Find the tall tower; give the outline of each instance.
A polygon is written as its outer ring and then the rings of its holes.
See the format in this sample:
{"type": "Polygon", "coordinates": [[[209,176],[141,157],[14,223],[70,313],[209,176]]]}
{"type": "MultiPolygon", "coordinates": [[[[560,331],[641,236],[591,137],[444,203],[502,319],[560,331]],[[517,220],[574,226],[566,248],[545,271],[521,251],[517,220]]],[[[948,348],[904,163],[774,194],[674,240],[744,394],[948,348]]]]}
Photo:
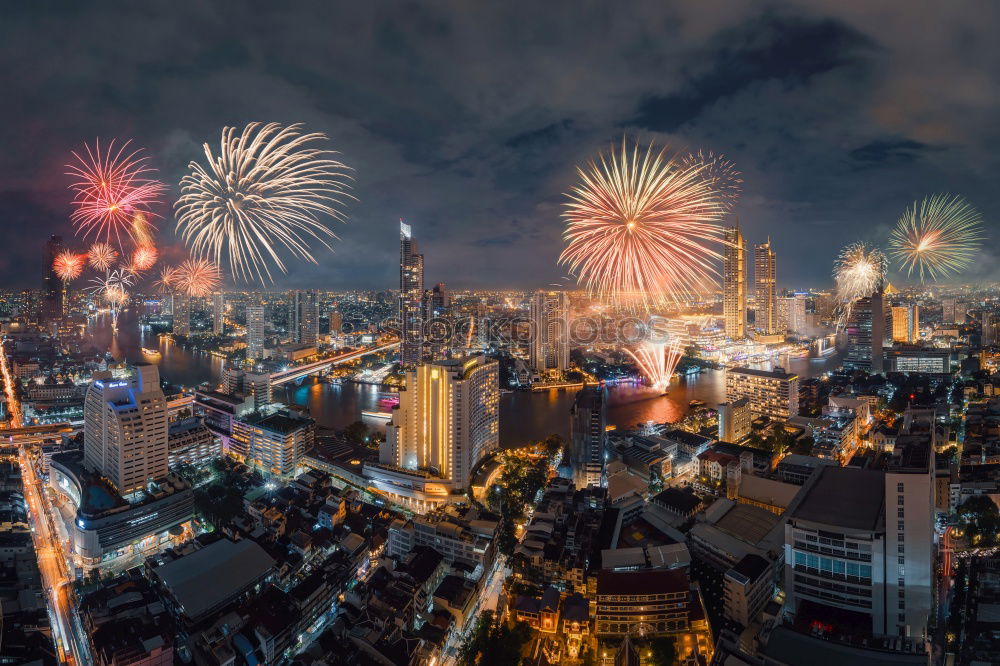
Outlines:
{"type": "Polygon", "coordinates": [[[881,373],[883,369],[883,343],[885,336],[885,315],[883,303],[882,286],[870,296],[859,299],[853,303],[846,327],[847,339],[847,349],[843,364],[849,368],[866,370],[872,373],[881,373]]]}
{"type": "Polygon", "coordinates": [[[529,353],[529,364],[534,372],[543,374],[548,370],[566,371],[569,366],[569,306],[567,294],[563,291],[547,291],[537,290],[533,296],[530,307],[532,327],[532,336],[529,353]]]}
{"type": "Polygon", "coordinates": [[[499,446],[499,365],[484,355],[422,364],[407,372],[406,388],[400,392],[400,403],[387,427],[385,440],[380,447],[379,462],[413,470],[428,470],[438,477],[451,482],[456,489],[468,486],[471,471],[476,463],[499,446]]]}
{"type": "Polygon", "coordinates": [[[216,292],[213,296],[213,334],[218,336],[223,334],[225,326],[225,301],[223,292],[216,292]]]}
{"type": "Polygon", "coordinates": [[[247,307],[247,320],[246,357],[249,359],[258,360],[263,357],[264,339],[264,306],[260,305],[251,305],[247,307]]]}
{"type": "Polygon", "coordinates": [[[422,354],[423,332],[424,258],[417,250],[417,242],[413,239],[410,225],[400,222],[400,289],[398,310],[401,331],[400,360],[402,366],[411,367],[420,362],[422,354]]]}
{"type": "Polygon", "coordinates": [[[590,485],[604,486],[606,428],[607,422],[607,393],[605,387],[586,387],[577,394],[571,413],[571,463],[574,483],[579,490],[590,485]]]}
{"type": "Polygon", "coordinates": [[[740,231],[737,218],[736,225],[725,230],[724,239],[726,243],[723,260],[723,306],[726,336],[734,340],[746,338],[746,330],[747,290],[746,248],[745,241],[740,231]]]}
{"type": "Polygon", "coordinates": [[[191,332],[190,324],[191,306],[191,297],[186,294],[180,293],[173,294],[173,333],[177,335],[190,336],[191,332]]]}
{"type": "Polygon", "coordinates": [[[110,372],[97,373],[85,396],[84,431],[84,455],[87,466],[109,480],[120,494],[127,495],[143,488],[149,480],[166,476],[168,469],[168,416],[166,399],[159,385],[159,374],[156,364],[136,363],[134,367],[135,374],[132,380],[113,380],[110,372]]]}
{"type": "Polygon", "coordinates": [[[66,284],[56,273],[54,266],[55,258],[64,248],[61,236],[52,235],[46,243],[43,254],[43,297],[42,314],[45,319],[60,317],[64,314],[66,295],[66,284]]]}
{"type": "Polygon", "coordinates": [[[299,325],[298,332],[298,341],[303,344],[317,345],[319,337],[319,301],[318,292],[313,290],[302,292],[297,292],[298,296],[299,325]]]}
{"type": "Polygon", "coordinates": [[[756,327],[765,335],[773,335],[779,332],[777,317],[775,255],[768,239],[766,243],[755,245],[754,252],[755,300],[756,310],[756,327]]]}

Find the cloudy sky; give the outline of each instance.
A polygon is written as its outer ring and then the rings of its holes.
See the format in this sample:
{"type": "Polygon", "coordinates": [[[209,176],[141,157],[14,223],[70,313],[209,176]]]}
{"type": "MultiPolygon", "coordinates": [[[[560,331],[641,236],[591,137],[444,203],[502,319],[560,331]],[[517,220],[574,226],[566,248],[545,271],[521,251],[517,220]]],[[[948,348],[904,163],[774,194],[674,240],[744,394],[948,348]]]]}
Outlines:
{"type": "MultiPolygon", "coordinates": [[[[1000,237],[1000,190],[997,186],[1000,5],[989,1],[823,2],[654,1],[650,2],[473,2],[253,2],[159,1],[84,3],[7,3],[0,26],[5,82],[0,115],[0,285],[36,286],[41,279],[41,243],[52,232],[72,237],[64,167],[70,151],[95,138],[131,138],[146,147],[171,191],[205,141],[217,143],[221,127],[254,121],[303,122],[309,130],[324,132],[356,173],[356,197],[333,253],[317,248],[318,266],[294,263],[277,286],[387,288],[397,282],[398,218],[410,222],[426,256],[426,280],[461,287],[540,287],[560,279],[562,193],[574,182],[574,168],[626,134],[684,151],[697,147],[727,154],[744,174],[744,195],[735,212],[751,243],[771,237],[778,254],[778,281],[782,287],[826,286],[836,249],[856,239],[880,242],[909,202],[940,190],[962,194],[982,211],[993,240],[1000,237]]],[[[969,278],[1000,277],[991,241],[969,278]]],[[[169,206],[161,208],[161,241],[176,243],[169,206]]]]}

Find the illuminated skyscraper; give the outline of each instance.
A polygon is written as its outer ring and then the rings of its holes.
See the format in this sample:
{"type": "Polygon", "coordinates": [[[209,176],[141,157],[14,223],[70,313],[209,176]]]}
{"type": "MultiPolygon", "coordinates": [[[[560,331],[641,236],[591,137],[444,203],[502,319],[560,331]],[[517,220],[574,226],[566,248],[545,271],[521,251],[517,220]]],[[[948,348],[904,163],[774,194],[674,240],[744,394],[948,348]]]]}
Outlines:
{"type": "Polygon", "coordinates": [[[55,258],[64,248],[61,236],[52,235],[46,243],[43,255],[43,292],[42,315],[44,319],[61,317],[64,313],[66,297],[66,284],[56,273],[54,267],[55,258]]]}
{"type": "Polygon", "coordinates": [[[247,316],[246,357],[249,359],[258,360],[263,357],[265,328],[264,325],[264,306],[260,305],[251,305],[247,307],[247,316]]]}
{"type": "Polygon", "coordinates": [[[144,488],[149,480],[165,476],[168,470],[168,417],[166,400],[159,384],[159,374],[156,364],[138,363],[134,366],[135,376],[131,379],[113,379],[110,372],[98,372],[87,391],[84,409],[84,458],[87,466],[109,480],[123,496],[144,488]]]}
{"type": "Polygon", "coordinates": [[[424,260],[417,250],[417,243],[412,237],[411,226],[400,221],[400,288],[398,309],[401,339],[400,352],[400,361],[402,366],[411,367],[420,362],[422,356],[423,334],[424,260]]]}
{"type": "Polygon", "coordinates": [[[530,306],[532,339],[530,345],[529,361],[532,371],[542,375],[548,370],[566,371],[569,366],[569,303],[567,294],[562,291],[546,291],[538,290],[533,296],[530,306]]]}
{"type": "Polygon", "coordinates": [[[190,336],[191,332],[190,324],[191,308],[191,299],[188,295],[180,293],[173,294],[173,333],[176,335],[190,336]]]}
{"type": "Polygon", "coordinates": [[[213,334],[218,336],[223,334],[225,326],[225,301],[223,292],[216,292],[213,296],[213,334]]]}
{"type": "Polygon", "coordinates": [[[727,337],[736,340],[746,338],[747,285],[746,250],[745,241],[740,231],[738,224],[726,230],[725,237],[726,246],[723,252],[723,303],[725,330],[727,337]]]}
{"type": "Polygon", "coordinates": [[[307,291],[292,291],[289,296],[289,332],[294,342],[305,344],[314,345],[318,344],[319,330],[319,302],[318,293],[314,290],[307,291]]]}
{"type": "Polygon", "coordinates": [[[880,288],[869,297],[858,299],[853,305],[847,323],[847,349],[843,364],[848,368],[865,370],[875,373],[881,373],[883,369],[883,343],[885,336],[885,315],[883,307],[883,296],[880,288]]]}
{"type": "Polygon", "coordinates": [[[399,391],[400,401],[386,430],[386,439],[380,448],[380,463],[408,470],[424,470],[443,480],[450,482],[453,488],[467,488],[473,466],[486,455],[497,449],[499,442],[499,365],[483,355],[421,364],[406,373],[406,389],[399,391]]]}
{"type": "Polygon", "coordinates": [[[571,411],[571,464],[574,483],[578,489],[585,488],[590,485],[604,486],[606,430],[607,420],[607,393],[605,387],[585,387],[577,395],[571,411]]]}
{"type": "Polygon", "coordinates": [[[891,308],[892,338],[894,342],[914,343],[919,341],[919,306],[915,305],[897,306],[891,308]]]}
{"type": "Polygon", "coordinates": [[[765,243],[756,245],[754,249],[754,264],[756,321],[756,327],[763,335],[773,335],[779,332],[777,318],[776,279],[775,256],[769,240],[765,243]]]}

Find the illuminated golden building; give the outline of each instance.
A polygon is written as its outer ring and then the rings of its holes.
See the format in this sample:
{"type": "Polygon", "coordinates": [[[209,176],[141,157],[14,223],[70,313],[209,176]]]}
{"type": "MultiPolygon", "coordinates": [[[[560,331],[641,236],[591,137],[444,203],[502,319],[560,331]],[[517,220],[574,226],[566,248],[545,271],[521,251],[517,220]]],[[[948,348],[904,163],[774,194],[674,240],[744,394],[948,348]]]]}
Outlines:
{"type": "Polygon", "coordinates": [[[723,271],[723,305],[726,335],[731,339],[738,340],[746,337],[747,277],[745,241],[740,231],[737,220],[737,226],[726,229],[723,271]]]}
{"type": "Polygon", "coordinates": [[[380,464],[427,473],[438,479],[450,482],[453,488],[465,488],[469,483],[471,470],[478,461],[499,446],[499,391],[497,362],[482,356],[423,363],[407,373],[406,389],[400,392],[400,404],[393,412],[380,453],[380,464]]]}

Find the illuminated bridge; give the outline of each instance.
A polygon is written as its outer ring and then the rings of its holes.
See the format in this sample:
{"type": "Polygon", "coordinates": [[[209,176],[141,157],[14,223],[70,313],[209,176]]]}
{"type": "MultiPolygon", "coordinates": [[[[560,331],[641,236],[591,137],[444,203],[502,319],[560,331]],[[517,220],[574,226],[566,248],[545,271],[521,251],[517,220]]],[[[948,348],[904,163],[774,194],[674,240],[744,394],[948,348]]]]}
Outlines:
{"type": "Polygon", "coordinates": [[[400,342],[392,342],[350,352],[337,356],[289,368],[283,371],[270,374],[270,382],[272,386],[281,385],[314,374],[325,371],[336,365],[355,360],[368,355],[381,353],[398,347],[400,342]]]}

